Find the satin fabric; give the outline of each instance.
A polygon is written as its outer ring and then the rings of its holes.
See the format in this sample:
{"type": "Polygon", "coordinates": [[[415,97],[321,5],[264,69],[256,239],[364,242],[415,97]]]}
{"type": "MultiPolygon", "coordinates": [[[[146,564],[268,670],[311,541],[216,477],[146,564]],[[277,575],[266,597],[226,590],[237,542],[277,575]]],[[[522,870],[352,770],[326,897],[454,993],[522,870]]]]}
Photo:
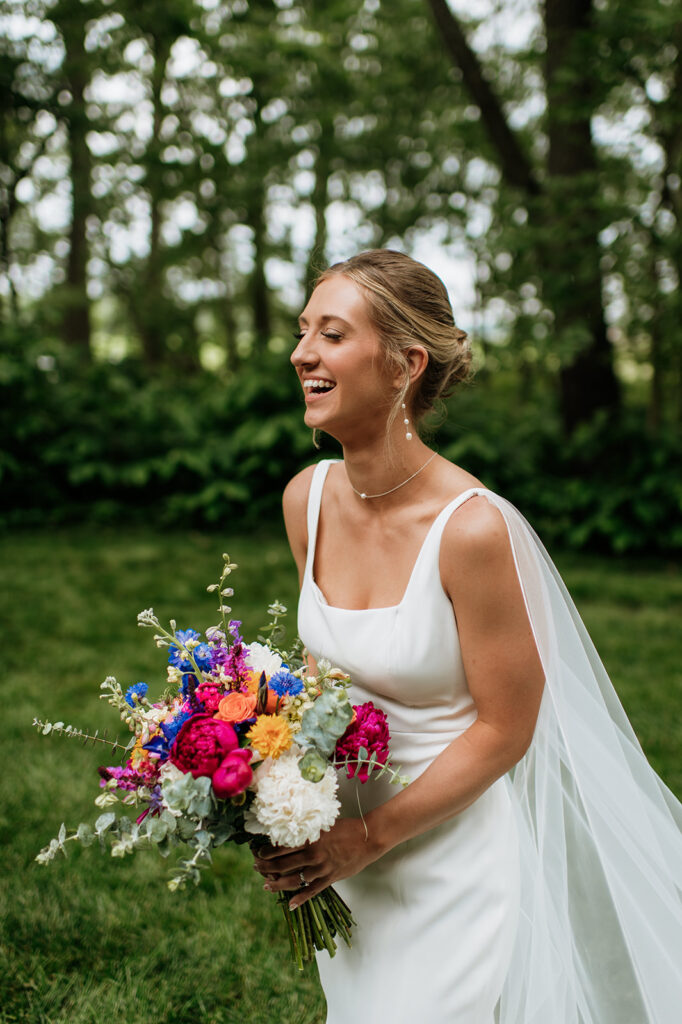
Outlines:
{"type": "MultiPolygon", "coordinates": [[[[472,495],[484,496],[504,517],[530,621],[546,679],[534,740],[523,760],[463,814],[398,848],[340,886],[359,920],[354,948],[331,959],[317,958],[329,1008],[328,1024],[349,1024],[362,1013],[366,1020],[411,1021],[418,1012],[432,1024],[617,1024],[678,1024],[682,1017],[682,806],[648,764],[605,670],[559,574],[531,526],[506,499],[482,487],[463,492],[441,512],[428,533],[402,601],[396,607],[353,612],[328,606],[312,576],[320,500],[329,462],[315,470],[308,505],[308,557],[299,606],[299,630],[310,651],[343,667],[354,677],[354,702],[373,698],[388,712],[394,757],[414,779],[449,741],[476,718],[466,684],[452,608],[442,589],[438,569],[440,538],[446,521],[472,495]]],[[[344,791],[344,813],[358,815],[358,797],[365,808],[390,797],[393,791],[369,785],[344,791]]]]}
{"type": "MultiPolygon", "coordinates": [[[[352,950],[341,945],[333,960],[325,952],[318,954],[318,967],[328,1006],[327,1024],[351,1024],[356,1020],[413,1024],[418,1015],[427,1015],[431,1024],[491,1024],[508,966],[517,929],[520,882],[516,828],[508,784],[501,779],[469,808],[446,823],[400,845],[354,877],[334,884],[349,904],[356,920],[352,950]]],[[[314,475],[308,505],[308,554],[299,606],[299,632],[310,653],[348,671],[353,681],[351,697],[354,704],[372,700],[389,716],[392,760],[414,781],[441,751],[476,719],[476,710],[466,682],[452,606],[441,585],[438,567],[441,534],[450,515],[464,498],[453,501],[436,519],[426,536],[401,602],[392,607],[361,611],[330,607],[314,580],[313,569],[320,499],[329,463],[321,463],[314,475]]],[[[351,779],[340,783],[342,814],[357,816],[396,794],[397,788],[383,778],[363,784],[351,779]]]]}

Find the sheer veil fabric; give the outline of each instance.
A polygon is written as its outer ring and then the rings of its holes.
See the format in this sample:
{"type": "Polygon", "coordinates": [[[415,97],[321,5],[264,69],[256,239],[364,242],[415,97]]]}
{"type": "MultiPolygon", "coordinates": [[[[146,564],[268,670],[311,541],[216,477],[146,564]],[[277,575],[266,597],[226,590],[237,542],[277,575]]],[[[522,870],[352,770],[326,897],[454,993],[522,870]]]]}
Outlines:
{"type": "Polygon", "coordinates": [[[512,961],[496,1012],[496,1024],[678,1024],[682,1018],[682,806],[649,765],[585,627],[553,563],[531,526],[507,500],[485,489],[473,489],[497,507],[505,519],[530,620],[547,681],[534,737],[530,750],[509,776],[519,834],[522,871],[521,915],[512,961]]]}

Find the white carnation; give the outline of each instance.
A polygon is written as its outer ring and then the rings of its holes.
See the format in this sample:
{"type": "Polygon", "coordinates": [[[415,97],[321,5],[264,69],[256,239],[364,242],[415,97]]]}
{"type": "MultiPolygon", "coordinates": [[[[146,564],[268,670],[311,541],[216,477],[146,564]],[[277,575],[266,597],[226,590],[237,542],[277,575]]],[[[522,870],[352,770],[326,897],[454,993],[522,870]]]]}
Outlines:
{"type": "Polygon", "coordinates": [[[249,651],[245,659],[248,666],[257,673],[265,672],[266,676],[269,677],[279,671],[283,663],[281,657],[265,645],[255,642],[249,645],[249,651]]]}
{"type": "Polygon", "coordinates": [[[267,835],[275,846],[298,847],[307,842],[314,842],[319,839],[321,831],[331,828],[339,814],[340,804],[336,797],[337,783],[335,770],[329,766],[320,782],[314,783],[302,778],[298,766],[299,752],[290,751],[275,760],[268,759],[256,774],[256,796],[245,816],[245,828],[248,832],[267,835]]]}

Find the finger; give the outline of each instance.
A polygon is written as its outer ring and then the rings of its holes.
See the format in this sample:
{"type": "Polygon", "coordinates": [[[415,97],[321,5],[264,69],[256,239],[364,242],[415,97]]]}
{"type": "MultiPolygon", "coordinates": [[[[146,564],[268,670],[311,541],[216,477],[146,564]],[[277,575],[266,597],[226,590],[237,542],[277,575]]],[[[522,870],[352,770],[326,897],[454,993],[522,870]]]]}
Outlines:
{"type": "Polygon", "coordinates": [[[253,851],[255,859],[270,859],[298,852],[305,848],[303,846],[290,848],[286,847],[275,846],[266,843],[253,851]]]}
{"type": "Polygon", "coordinates": [[[255,858],[254,864],[255,868],[263,874],[268,874],[272,873],[277,875],[290,874],[297,872],[307,866],[313,866],[314,859],[309,851],[302,851],[293,853],[283,854],[282,856],[265,859],[255,858]]]}
{"type": "Polygon", "coordinates": [[[280,876],[274,879],[270,879],[264,884],[264,889],[271,892],[290,891],[290,892],[299,890],[306,891],[314,884],[316,884],[319,877],[315,872],[315,869],[308,866],[305,871],[298,871],[280,876]],[[303,885],[304,879],[307,884],[303,885]]]}
{"type": "Polygon", "coordinates": [[[307,887],[294,895],[289,902],[289,909],[294,910],[325,889],[332,883],[333,880],[330,875],[317,879],[307,887]]]}

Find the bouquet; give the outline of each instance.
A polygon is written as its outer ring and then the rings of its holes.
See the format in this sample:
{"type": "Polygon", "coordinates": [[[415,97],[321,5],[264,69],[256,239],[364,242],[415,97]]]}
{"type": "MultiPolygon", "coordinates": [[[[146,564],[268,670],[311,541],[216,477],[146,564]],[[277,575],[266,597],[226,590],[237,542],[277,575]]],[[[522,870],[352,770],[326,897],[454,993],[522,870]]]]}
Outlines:
{"type": "MultiPolygon", "coordinates": [[[[348,676],[322,660],[312,675],[300,639],[288,651],[282,650],[284,606],[275,601],[268,609],[271,619],[256,642],[246,643],[240,634],[241,622],[228,618],[232,610],[224,601],[234,593],[226,584],[235,566],[226,553],[220,579],[207,590],[219,593],[221,622],[201,634],[193,629],[178,629],[174,619],[166,631],[151,608],[138,614],[138,625],[153,628],[156,646],[168,649],[166,690],[152,702],[147,683],[137,682],[124,691],[113,676],[101,683],[102,697],[115,709],[132,734],[127,744],[68,725],[33,719],[42,734],[59,734],[107,746],[111,755],[120,753],[122,763],[99,767],[100,791],[94,802],[102,811],[93,824],[83,823],[69,833],[63,823],[58,834],[35,858],[41,864],[47,864],[73,840],[86,847],[97,841],[116,858],[153,846],[164,857],[178,844],[188,851],[173,870],[168,885],[172,891],[199,881],[200,869],[211,862],[212,850],[226,842],[254,842],[254,835],[265,835],[273,845],[296,847],[316,840],[338,817],[337,770],[366,782],[370,776],[388,774],[392,782],[405,785],[407,781],[390,764],[388,723],[383,712],[372,704],[350,705],[348,676]]],[[[331,886],[292,911],[289,907],[290,892],[278,895],[288,928],[293,958],[300,970],[322,948],[334,956],[337,936],[350,945],[352,918],[350,909],[331,886]]]]}

